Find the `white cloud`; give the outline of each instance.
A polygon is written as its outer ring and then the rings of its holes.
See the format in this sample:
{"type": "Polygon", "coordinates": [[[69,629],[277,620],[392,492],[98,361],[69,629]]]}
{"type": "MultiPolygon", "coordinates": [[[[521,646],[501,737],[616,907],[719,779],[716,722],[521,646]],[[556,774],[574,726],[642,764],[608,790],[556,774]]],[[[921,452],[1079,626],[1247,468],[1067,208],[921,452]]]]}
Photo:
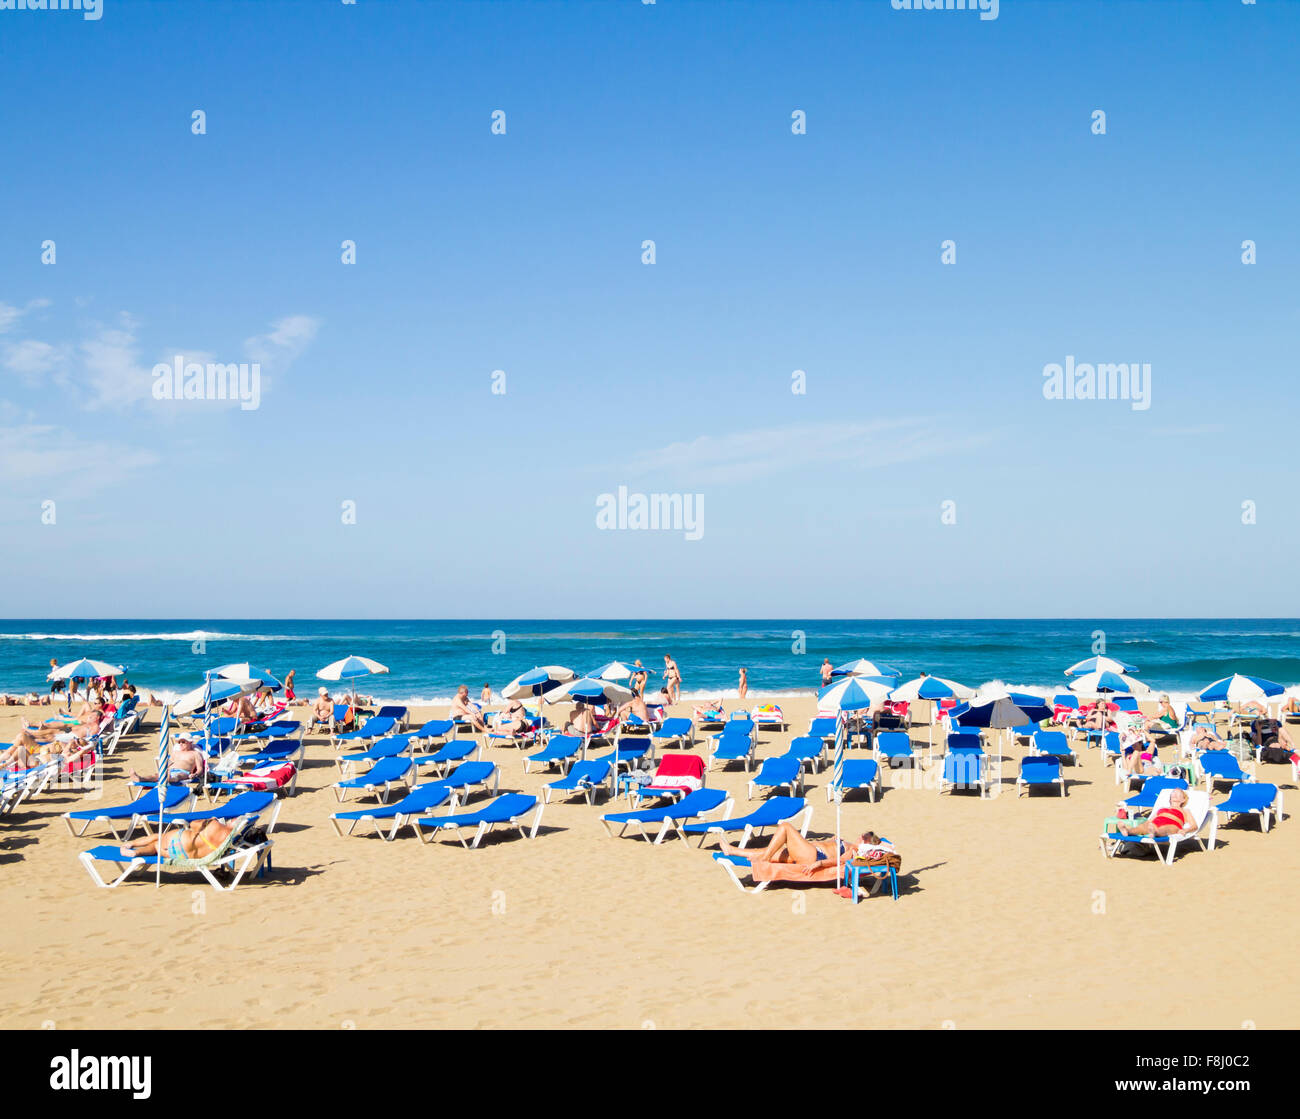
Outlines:
{"type": "Polygon", "coordinates": [[[91,393],[86,406],[93,408],[105,406],[120,408],[148,400],[151,394],[152,378],[150,370],[140,363],[136,336],[137,322],[125,312],[119,315],[117,327],[100,327],[96,334],[82,341],[80,347],[84,380],[91,393]]]}
{"type": "Polygon", "coordinates": [[[0,334],[7,333],[15,327],[27,313],[34,309],[42,308],[50,305],[50,301],[46,299],[35,299],[30,301],[23,307],[17,307],[0,301],[0,334]]]}
{"type": "Polygon", "coordinates": [[[245,347],[250,359],[258,362],[267,370],[281,370],[287,368],[314,339],[319,329],[320,321],[307,315],[291,315],[273,323],[268,333],[246,339],[245,347]]]}
{"type": "Polygon", "coordinates": [[[64,345],[56,346],[34,339],[25,339],[5,346],[2,364],[5,370],[30,381],[52,376],[57,381],[62,381],[70,359],[70,347],[64,345]]]}
{"type": "Polygon", "coordinates": [[[725,485],[792,470],[823,466],[853,469],[871,469],[958,452],[989,443],[995,434],[953,436],[936,417],[916,417],[860,423],[818,423],[704,436],[691,441],[676,443],[635,457],[628,466],[636,473],[668,473],[689,479],[691,485],[725,485]]]}
{"type": "Polygon", "coordinates": [[[24,483],[37,483],[51,498],[73,489],[79,496],[118,487],[137,471],[157,463],[157,456],[150,452],[110,443],[86,440],[64,429],[50,425],[25,424],[0,428],[0,474],[10,489],[21,489],[24,483]]]}

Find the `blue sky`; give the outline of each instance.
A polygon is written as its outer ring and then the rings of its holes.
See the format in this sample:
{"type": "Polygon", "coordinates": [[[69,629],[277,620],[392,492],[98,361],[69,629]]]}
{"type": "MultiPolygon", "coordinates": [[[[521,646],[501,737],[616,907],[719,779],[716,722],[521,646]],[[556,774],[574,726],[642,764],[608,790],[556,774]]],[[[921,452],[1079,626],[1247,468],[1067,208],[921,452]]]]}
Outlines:
{"type": "Polygon", "coordinates": [[[99,22],[72,12],[1,11],[0,424],[0,520],[7,538],[0,616],[596,617],[1273,616],[1295,613],[1294,382],[1298,325],[1295,100],[1300,10],[1278,1],[1002,2],[996,21],[965,12],[894,11],[887,0],[834,3],[604,0],[594,3],[106,2],[99,22]],[[152,367],[180,352],[195,361],[261,361],[261,407],[151,399],[152,367]],[[632,492],[703,494],[704,533],[598,530],[595,501],[622,485],[632,492]],[[1044,400],[1043,367],[1066,360],[1151,364],[1151,402],[1044,400]],[[356,241],[357,263],[340,263],[342,240],[356,241]],[[956,240],[957,263],[940,263],[943,240],[956,240]],[[1257,242],[1258,263],[1242,265],[1244,239],[1257,242]],[[192,110],[206,112],[207,134],[191,133],[192,110]],[[807,393],[790,392],[793,370],[806,371],[807,393]]]}

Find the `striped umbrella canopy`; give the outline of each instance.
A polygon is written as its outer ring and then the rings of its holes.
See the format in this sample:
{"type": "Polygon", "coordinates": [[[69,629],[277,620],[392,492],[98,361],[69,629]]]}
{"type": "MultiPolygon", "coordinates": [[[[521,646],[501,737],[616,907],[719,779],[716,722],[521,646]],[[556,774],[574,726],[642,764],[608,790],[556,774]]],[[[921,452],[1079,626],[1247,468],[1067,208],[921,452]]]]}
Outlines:
{"type": "Polygon", "coordinates": [[[1127,693],[1137,696],[1151,694],[1150,687],[1138,680],[1129,676],[1109,671],[1096,671],[1088,673],[1069,683],[1069,690],[1085,694],[1100,694],[1104,692],[1127,693]]]}
{"type": "Polygon", "coordinates": [[[639,668],[635,664],[614,660],[586,674],[587,677],[601,680],[618,681],[630,679],[635,674],[648,672],[643,666],[639,668]]]}
{"type": "Polygon", "coordinates": [[[368,658],[352,655],[330,664],[318,671],[316,675],[321,679],[335,681],[353,680],[374,674],[386,674],[390,670],[385,666],[368,658]]]}
{"type": "Polygon", "coordinates": [[[263,687],[279,690],[283,686],[280,680],[266,669],[257,668],[246,662],[225,665],[210,670],[205,674],[209,677],[219,677],[224,679],[241,681],[248,680],[255,680],[263,687]]]}
{"type": "Polygon", "coordinates": [[[560,685],[575,680],[578,676],[573,670],[562,666],[551,665],[533,668],[517,677],[502,690],[503,698],[510,699],[519,696],[541,696],[548,699],[548,693],[560,685]]]}
{"type": "Polygon", "coordinates": [[[177,716],[191,713],[200,709],[236,696],[253,692],[262,686],[257,680],[228,680],[218,677],[210,677],[206,683],[184,694],[171,706],[172,713],[177,716]]]}
{"type": "Polygon", "coordinates": [[[1095,656],[1080,661],[1064,670],[1064,675],[1079,675],[1102,671],[1118,674],[1133,673],[1139,671],[1136,667],[1111,657],[1103,656],[1095,656]]]}
{"type": "Polygon", "coordinates": [[[1004,729],[1039,722],[1051,717],[1052,709],[1047,703],[1037,697],[1019,693],[1010,693],[1006,695],[967,705],[957,717],[962,727],[1004,729]]]}
{"type": "Polygon", "coordinates": [[[898,669],[863,658],[859,658],[845,663],[833,669],[831,673],[832,677],[857,676],[900,678],[902,674],[898,669]]]}
{"type": "Polygon", "coordinates": [[[568,700],[578,700],[592,704],[609,704],[620,705],[630,700],[634,694],[630,689],[614,681],[592,677],[583,677],[557,686],[545,694],[547,702],[556,703],[568,700]]]}
{"type": "Polygon", "coordinates": [[[115,677],[122,674],[125,670],[122,666],[115,666],[104,662],[86,658],[80,658],[57,667],[48,674],[47,680],[66,679],[73,677],[85,679],[93,679],[101,677],[115,677]]]}
{"type": "Polygon", "coordinates": [[[976,694],[975,690],[950,680],[928,675],[922,675],[895,688],[890,693],[890,699],[900,701],[928,700],[933,701],[950,698],[965,699],[973,698],[976,694]]]}
{"type": "Polygon", "coordinates": [[[1261,700],[1272,697],[1280,696],[1285,690],[1283,685],[1258,677],[1240,674],[1234,674],[1214,682],[1197,695],[1201,701],[1239,703],[1261,700]]]}
{"type": "Polygon", "coordinates": [[[891,692],[894,682],[893,678],[869,676],[846,676],[818,691],[818,711],[852,711],[871,707],[887,697],[891,692]]]}

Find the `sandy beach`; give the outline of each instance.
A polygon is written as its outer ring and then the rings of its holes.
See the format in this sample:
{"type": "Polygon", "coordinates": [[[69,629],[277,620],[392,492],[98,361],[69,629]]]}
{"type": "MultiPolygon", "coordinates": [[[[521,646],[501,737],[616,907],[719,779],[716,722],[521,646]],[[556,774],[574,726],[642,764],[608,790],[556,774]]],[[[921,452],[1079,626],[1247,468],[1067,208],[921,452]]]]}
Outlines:
{"type": "MultiPolygon", "coordinates": [[[[74,856],[100,839],[72,837],[59,816],[93,795],[59,788],[26,803],[0,823],[0,905],[7,916],[0,960],[6,978],[0,1025],[9,1028],[270,1028],[551,1027],[639,1028],[809,1026],[890,1028],[1045,1027],[1284,1027],[1300,994],[1277,901],[1300,865],[1300,831],[1289,820],[1265,836],[1253,822],[1222,826],[1213,854],[1187,848],[1171,868],[1150,859],[1104,859],[1096,836],[1121,793],[1095,749],[1069,770],[1069,796],[1014,795],[1016,749],[1006,748],[999,796],[935,792],[932,772],[886,771],[884,794],[875,805],[853,796],[842,807],[845,833],[873,829],[893,840],[904,860],[897,903],[885,893],[852,905],[824,887],[774,889],[743,896],[705,851],[673,839],[660,846],[607,836],[584,800],[551,802],[533,841],[499,830],[477,851],[453,843],[336,836],[327,819],[336,810],[334,748],[313,736],[296,795],[283,804],[270,872],[230,893],[216,893],[197,876],[166,875],[160,891],[142,878],[114,890],[96,889],[74,856]],[[206,981],[228,971],[238,982],[206,981]]],[[[158,708],[108,763],[103,803],[126,802],[125,767],[151,765],[158,708]]],[[[493,747],[483,753],[502,769],[501,789],[535,793],[558,774],[524,770],[520,751],[493,747]]],[[[813,837],[834,832],[824,771],[808,778],[813,837]]],[[[737,767],[707,777],[736,797],[736,816],[746,811],[746,772],[737,767]]],[[[808,726],[812,697],[782,702],[795,734],[808,726]]],[[[791,734],[761,733],[758,758],[782,752],[791,734]]],[[[1258,776],[1294,791],[1288,767],[1265,765],[1258,776]]],[[[9,739],[23,710],[8,707],[0,718],[0,738],[9,739]]],[[[415,723],[445,712],[413,711],[415,723]]]]}

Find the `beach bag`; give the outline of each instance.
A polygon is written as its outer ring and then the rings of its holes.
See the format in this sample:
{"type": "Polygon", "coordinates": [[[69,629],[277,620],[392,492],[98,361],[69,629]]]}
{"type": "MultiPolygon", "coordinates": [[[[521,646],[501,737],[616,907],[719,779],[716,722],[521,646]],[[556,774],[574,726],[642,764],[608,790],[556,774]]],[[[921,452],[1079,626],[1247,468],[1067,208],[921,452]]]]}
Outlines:
{"type": "Polygon", "coordinates": [[[1283,747],[1273,745],[1262,747],[1259,754],[1261,761],[1270,764],[1289,764],[1292,757],[1290,751],[1283,747]]]}

